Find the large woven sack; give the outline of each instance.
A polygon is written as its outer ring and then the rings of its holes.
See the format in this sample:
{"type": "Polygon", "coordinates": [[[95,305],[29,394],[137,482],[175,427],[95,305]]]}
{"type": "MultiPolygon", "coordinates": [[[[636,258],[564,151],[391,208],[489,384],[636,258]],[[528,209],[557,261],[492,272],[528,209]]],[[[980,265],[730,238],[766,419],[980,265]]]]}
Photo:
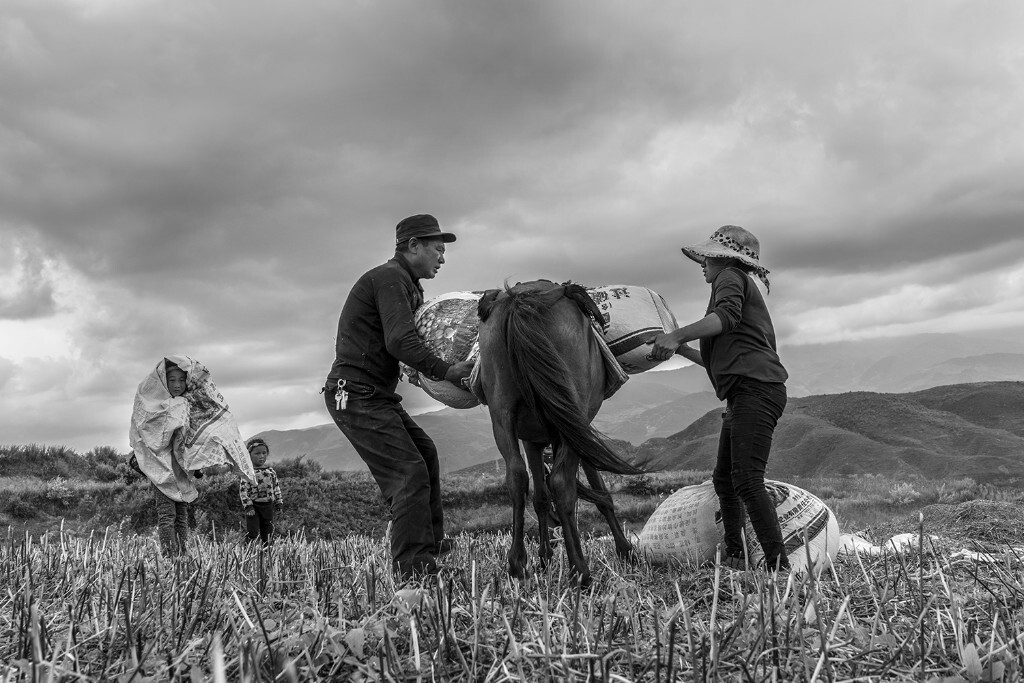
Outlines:
{"type": "MultiPolygon", "coordinates": [[[[667,498],[648,519],[640,535],[638,548],[656,563],[684,562],[697,563],[714,559],[717,545],[722,544],[723,532],[718,499],[711,481],[680,489],[667,498]]],[[[794,570],[806,570],[810,556],[811,568],[816,570],[830,565],[840,548],[840,531],[835,515],[819,498],[798,487],[777,481],[765,480],[766,489],[774,502],[789,560],[794,570]]],[[[764,557],[748,518],[745,531],[749,559],[755,564],[764,557]]]]}
{"type": "MultiPolygon", "coordinates": [[[[651,369],[661,362],[647,358],[650,348],[645,341],[655,334],[675,329],[677,325],[675,318],[660,295],[645,287],[630,285],[609,285],[586,289],[602,312],[607,329],[603,336],[616,359],[627,374],[636,374],[651,369]]],[[[449,363],[476,359],[478,355],[479,320],[476,307],[483,292],[449,292],[427,301],[416,310],[414,320],[418,334],[435,355],[449,363]]],[[[423,376],[403,364],[402,369],[412,383],[421,387],[432,398],[452,408],[470,408],[479,405],[479,400],[466,389],[446,381],[437,381],[423,376]]]]}
{"type": "MultiPolygon", "coordinates": [[[[434,298],[422,304],[415,312],[414,321],[418,334],[428,348],[437,356],[446,362],[453,363],[474,359],[479,355],[478,336],[479,321],[476,307],[483,292],[450,292],[434,298]]],[[[417,384],[432,398],[450,407],[463,409],[478,406],[480,401],[465,388],[443,380],[433,380],[404,365],[403,370],[413,383],[417,384]]]]}
{"type": "Polygon", "coordinates": [[[607,327],[604,337],[613,354],[628,374],[637,374],[651,369],[661,362],[648,358],[651,347],[645,342],[654,335],[674,330],[678,327],[676,319],[661,296],[646,287],[631,285],[608,285],[586,289],[603,313],[607,327]]]}

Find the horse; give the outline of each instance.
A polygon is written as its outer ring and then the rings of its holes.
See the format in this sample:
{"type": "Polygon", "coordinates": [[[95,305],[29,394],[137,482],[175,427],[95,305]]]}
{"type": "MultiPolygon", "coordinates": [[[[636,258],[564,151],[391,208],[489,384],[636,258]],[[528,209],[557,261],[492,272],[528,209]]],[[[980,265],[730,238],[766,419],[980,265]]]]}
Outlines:
{"type": "Polygon", "coordinates": [[[582,287],[573,284],[559,285],[540,279],[485,292],[478,305],[479,331],[478,391],[489,410],[494,438],[506,464],[506,481],[513,512],[512,542],[508,554],[509,574],[519,579],[525,578],[528,559],[524,541],[524,513],[530,478],[518,443],[522,440],[534,485],[534,508],[538,519],[539,557],[542,567],[553,557],[548,526],[552,502],[563,531],[564,543],[570,568],[582,586],[590,585],[591,575],[582,550],[576,515],[577,498],[593,501],[608,522],[619,558],[629,558],[634,551],[614,513],[612,498],[599,473],[638,474],[643,472],[613,452],[590,423],[604,401],[607,383],[605,360],[592,328],[592,318],[601,313],[582,287]],[[554,457],[550,474],[546,476],[542,450],[550,444],[554,457]],[[578,481],[578,468],[583,467],[590,489],[578,481]]]}

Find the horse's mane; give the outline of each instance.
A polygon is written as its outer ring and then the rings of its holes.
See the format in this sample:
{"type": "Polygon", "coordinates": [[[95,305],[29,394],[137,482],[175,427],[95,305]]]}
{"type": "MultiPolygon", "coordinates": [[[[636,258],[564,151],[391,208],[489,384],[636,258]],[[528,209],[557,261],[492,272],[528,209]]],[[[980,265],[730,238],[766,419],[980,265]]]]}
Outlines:
{"type": "MultiPolygon", "coordinates": [[[[494,323],[502,330],[513,377],[526,407],[543,422],[550,433],[565,441],[573,450],[600,470],[623,474],[638,474],[638,470],[615,454],[591,425],[574,391],[568,389],[566,382],[573,372],[549,335],[557,327],[566,328],[552,320],[553,305],[564,296],[573,301],[587,317],[594,316],[603,322],[600,312],[583,287],[571,283],[559,285],[542,281],[551,287],[515,286],[485,292],[477,307],[481,322],[496,316],[494,323]]],[[[581,315],[578,331],[582,348],[588,344],[589,326],[581,315]]]]}

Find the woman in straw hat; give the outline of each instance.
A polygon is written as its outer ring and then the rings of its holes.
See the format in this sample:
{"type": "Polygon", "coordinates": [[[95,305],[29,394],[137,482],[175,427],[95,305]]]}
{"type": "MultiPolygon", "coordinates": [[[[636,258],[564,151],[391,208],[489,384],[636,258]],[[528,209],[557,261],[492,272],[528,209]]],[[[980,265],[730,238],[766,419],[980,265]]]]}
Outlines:
{"type": "Polygon", "coordinates": [[[651,339],[653,359],[666,360],[676,352],[705,368],[719,398],[726,403],[713,482],[719,499],[724,529],[725,564],[735,568],[746,567],[742,532],[747,514],[762,549],[767,569],[789,568],[775,506],[763,483],[775,426],[787,403],[786,382],[788,375],[777,354],[774,328],[762,295],[752,279],[757,276],[769,290],[768,270],[759,264],[759,241],[746,229],[729,225],[718,228],[708,240],[681,249],[685,255],[702,266],[705,279],[712,287],[706,316],[697,321],[651,339]],[[685,343],[699,339],[699,352],[685,343]]]}

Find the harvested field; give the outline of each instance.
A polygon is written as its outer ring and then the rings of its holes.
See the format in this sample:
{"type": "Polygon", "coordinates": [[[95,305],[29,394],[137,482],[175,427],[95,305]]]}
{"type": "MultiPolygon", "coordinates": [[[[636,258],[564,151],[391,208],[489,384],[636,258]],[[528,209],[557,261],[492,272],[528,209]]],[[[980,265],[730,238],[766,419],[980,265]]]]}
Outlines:
{"type": "Polygon", "coordinates": [[[13,533],[0,540],[0,575],[8,587],[0,601],[0,680],[445,680],[456,681],[553,680],[646,681],[695,680],[1016,680],[1024,669],[1024,617],[1020,609],[1024,588],[1021,563],[1011,554],[995,564],[977,564],[940,553],[872,558],[845,557],[819,576],[732,573],[720,568],[667,567],[619,563],[609,540],[591,537],[584,545],[594,572],[594,585],[582,591],[569,580],[561,551],[550,568],[520,585],[507,578],[504,555],[509,538],[502,534],[462,534],[437,584],[394,586],[382,540],[359,535],[338,541],[285,538],[268,555],[240,545],[198,538],[190,557],[170,564],[158,558],[152,537],[110,534],[82,538],[55,533],[31,543],[13,533]]]}
{"type": "MultiPolygon", "coordinates": [[[[1014,503],[988,500],[974,500],[955,504],[934,504],[923,507],[919,513],[923,516],[925,533],[939,536],[944,544],[968,549],[986,551],[1003,549],[1007,547],[1024,546],[1024,509],[1018,501],[1014,503]]],[[[918,514],[904,516],[890,523],[875,528],[875,534],[881,540],[889,536],[914,530],[918,523],[918,514]]]]}

